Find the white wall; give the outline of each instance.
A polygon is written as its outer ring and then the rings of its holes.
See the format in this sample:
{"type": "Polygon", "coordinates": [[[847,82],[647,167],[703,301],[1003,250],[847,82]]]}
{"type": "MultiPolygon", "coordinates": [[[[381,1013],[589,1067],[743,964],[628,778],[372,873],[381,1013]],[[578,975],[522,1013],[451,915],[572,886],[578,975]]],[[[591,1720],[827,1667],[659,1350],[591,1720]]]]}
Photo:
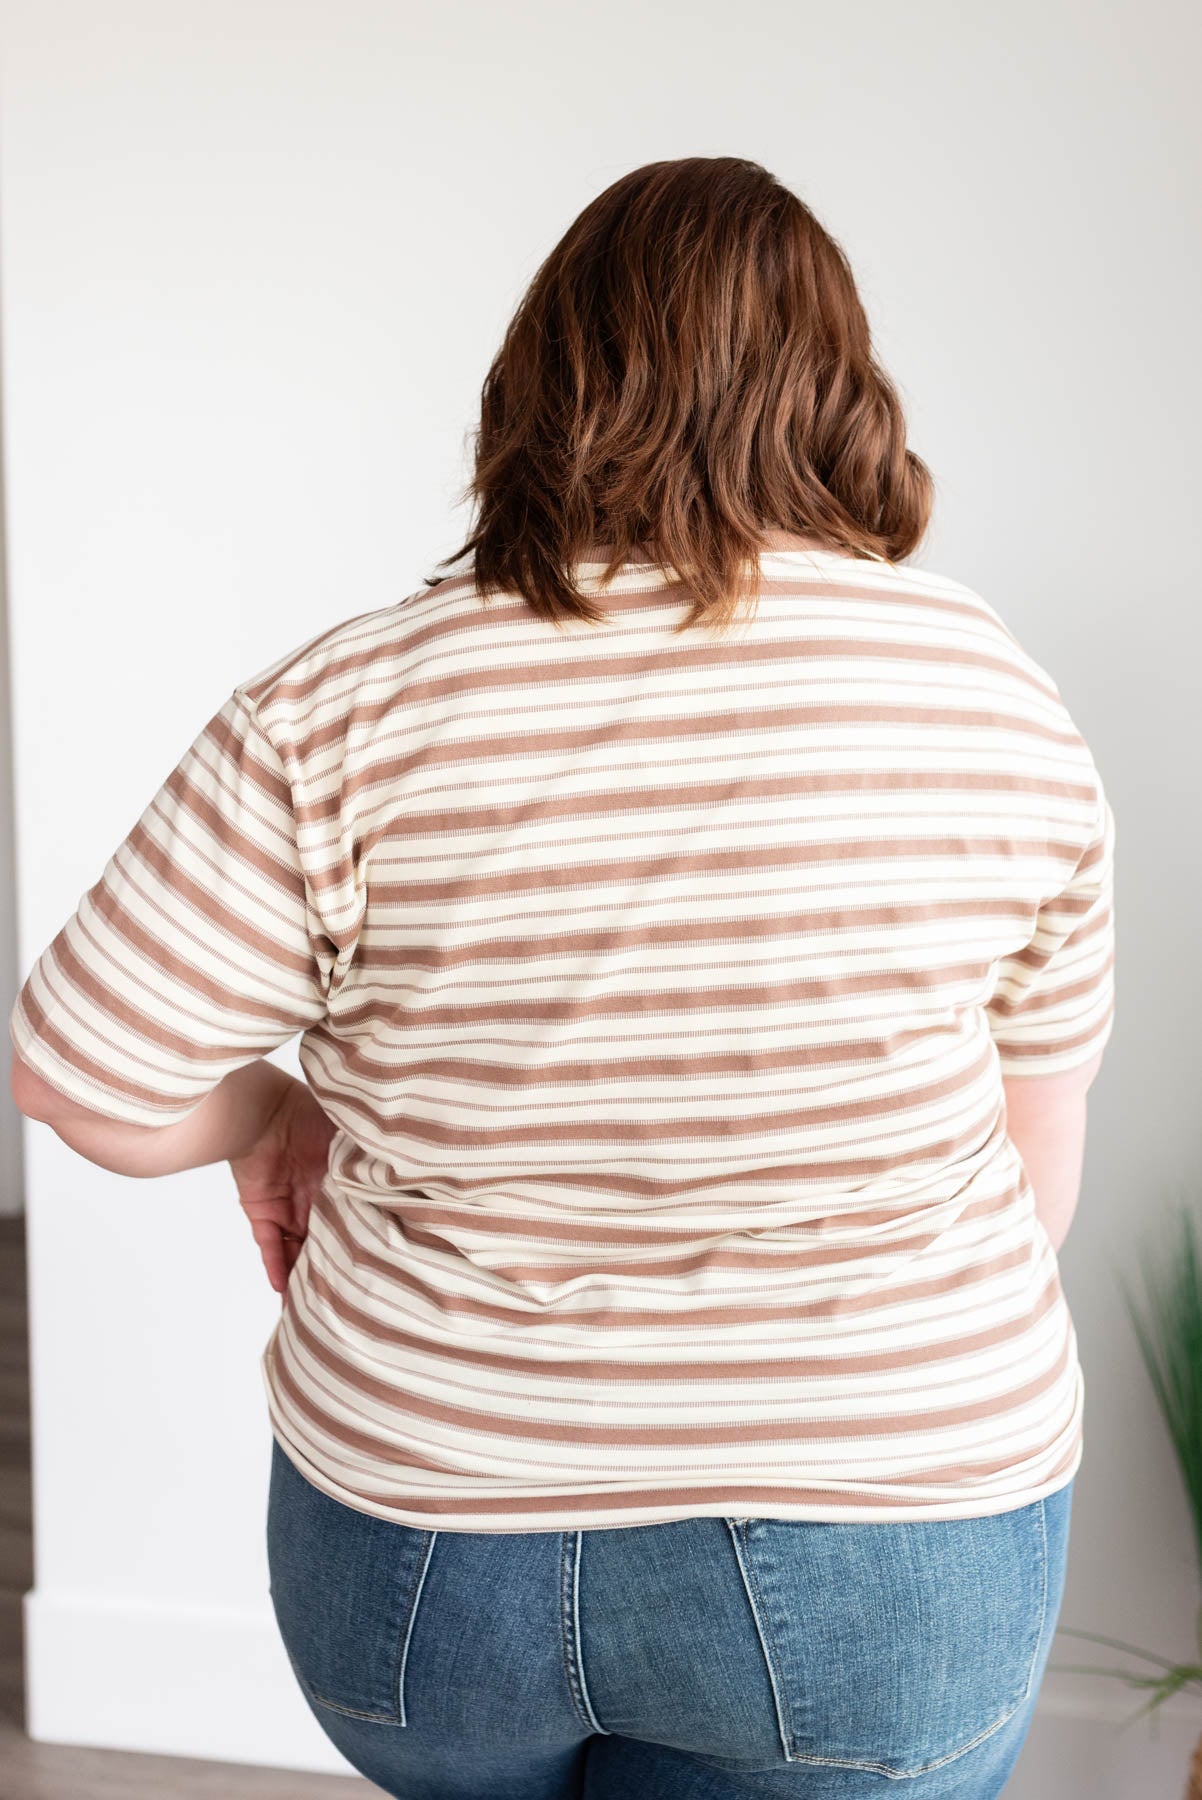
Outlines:
{"type": "MultiPolygon", "coordinates": [[[[695,0],[689,5],[254,0],[9,0],[4,17],[0,251],[22,975],[230,686],[315,630],[408,592],[459,539],[463,449],[487,363],[524,282],[578,209],[615,176],[651,158],[736,152],[760,159],[809,200],[846,247],[941,496],[927,564],[979,586],[1055,676],[1103,771],[1119,825],[1119,1019],[1093,1099],[1083,1203],[1061,1262],[1087,1373],[1087,1431],[1063,1621],[1185,1657],[1193,1653],[1198,1575],[1176,1470],[1118,1298],[1115,1273],[1180,1188],[1197,1196],[1199,472],[1197,18],[1183,0],[1016,0],[1004,7],[695,0]]],[[[35,1735],[320,1767],[341,1766],[292,1690],[268,1611],[262,1530],[269,1438],[257,1364],[276,1306],[222,1169],[139,1185],[93,1169],[36,1126],[26,1135],[32,1274],[37,1587],[29,1608],[31,1713],[35,1735]]],[[[1048,1675],[1041,1719],[1127,1716],[1139,1701],[1114,1682],[1048,1675]]],[[[1129,1733],[1089,1776],[1093,1795],[1137,1792],[1129,1733]]],[[[1115,1660],[1061,1638],[1052,1661],[1115,1660]]]]}
{"type": "MultiPolygon", "coordinates": [[[[19,982],[15,911],[16,904],[15,824],[12,801],[13,788],[4,519],[3,459],[0,454],[0,999],[12,993],[19,982]]],[[[4,1083],[0,1085],[0,1216],[19,1214],[24,1210],[23,1125],[4,1083]]],[[[3,417],[3,394],[0,388],[0,421],[3,417]]]]}

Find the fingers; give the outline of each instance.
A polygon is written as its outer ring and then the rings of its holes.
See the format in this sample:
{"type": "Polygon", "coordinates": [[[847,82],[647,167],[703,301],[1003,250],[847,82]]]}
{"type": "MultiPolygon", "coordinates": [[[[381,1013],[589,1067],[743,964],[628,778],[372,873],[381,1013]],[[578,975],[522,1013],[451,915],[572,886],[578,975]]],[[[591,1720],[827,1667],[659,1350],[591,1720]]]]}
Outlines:
{"type": "Polygon", "coordinates": [[[264,1236],[256,1229],[255,1236],[260,1248],[263,1264],[272,1288],[283,1295],[290,1268],[284,1247],[283,1234],[272,1228],[267,1228],[264,1236]]]}
{"type": "Polygon", "coordinates": [[[312,1195],[302,1189],[293,1189],[288,1192],[259,1196],[244,1191],[239,1188],[240,1203],[254,1226],[262,1222],[278,1228],[288,1235],[302,1238],[307,1234],[312,1195]]]}
{"type": "Polygon", "coordinates": [[[239,1194],[240,1203],[253,1224],[261,1221],[285,1230],[294,1230],[294,1199],[290,1193],[259,1195],[239,1189],[239,1194]]]}
{"type": "Polygon", "coordinates": [[[305,1240],[303,1236],[293,1236],[285,1234],[283,1238],[283,1249],[289,1274],[297,1261],[303,1248],[305,1240]]]}
{"type": "Polygon", "coordinates": [[[265,1251],[263,1255],[263,1260],[273,1287],[283,1295],[290,1275],[304,1247],[305,1238],[281,1232],[277,1251],[273,1251],[273,1258],[270,1265],[265,1251]],[[279,1272],[282,1265],[282,1276],[279,1272]]]}
{"type": "Polygon", "coordinates": [[[262,1261],[272,1287],[281,1294],[286,1287],[288,1277],[303,1246],[304,1238],[285,1231],[269,1220],[251,1218],[252,1233],[260,1251],[262,1261]]]}
{"type": "Polygon", "coordinates": [[[248,1220],[271,1286],[283,1297],[290,1273],[303,1248],[307,1234],[310,1206],[308,1196],[295,1192],[250,1198],[239,1187],[240,1202],[248,1220]]]}

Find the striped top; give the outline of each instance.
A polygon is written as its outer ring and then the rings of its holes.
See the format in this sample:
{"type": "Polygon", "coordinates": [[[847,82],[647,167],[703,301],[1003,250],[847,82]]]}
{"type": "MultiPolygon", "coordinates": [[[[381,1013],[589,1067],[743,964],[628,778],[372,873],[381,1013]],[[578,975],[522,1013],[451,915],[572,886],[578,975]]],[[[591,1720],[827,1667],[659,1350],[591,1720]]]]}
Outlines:
{"type": "Polygon", "coordinates": [[[17,1051],[52,1084],[103,1115],[154,1125],[183,1119],[223,1076],[297,1035],[305,1075],[336,1127],[325,1181],[261,1363],[271,1424],[287,1455],[320,1490],[360,1511],[421,1528],[504,1531],[632,1525],[710,1514],[809,1520],[951,1519],[1016,1508],[1067,1484],[1082,1456],[1083,1377],[1057,1262],[1006,1123],[1003,1077],[1057,1073],[1092,1059],[1112,1033],[1114,819],[1091,754],[1050,678],[975,590],[927,571],[843,555],[776,531],[762,554],[757,610],[726,635],[681,626],[689,601],[650,560],[634,557],[605,589],[601,545],[580,563],[581,585],[606,603],[604,623],[539,621],[516,595],[480,602],[469,568],[316,636],[238,686],[202,730],[29,975],[10,1016],[17,1051]]]}

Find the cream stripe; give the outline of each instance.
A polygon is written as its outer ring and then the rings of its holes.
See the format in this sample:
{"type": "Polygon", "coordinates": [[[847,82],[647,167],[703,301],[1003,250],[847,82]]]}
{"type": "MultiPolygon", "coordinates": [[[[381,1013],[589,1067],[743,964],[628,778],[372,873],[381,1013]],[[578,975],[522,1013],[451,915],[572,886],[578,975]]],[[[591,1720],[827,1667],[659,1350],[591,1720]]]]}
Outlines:
{"type": "MultiPolygon", "coordinates": [[[[321,1490],[375,1516],[436,1529],[562,1529],[761,1512],[794,1519],[962,1518],[1023,1505],[1069,1480],[1082,1455],[1083,1385],[1072,1321],[1021,1160],[1005,1131],[1001,1075],[1065,1070],[1094,1056],[1114,1029],[1114,819],[1092,756],[1052,681],[981,595],[947,577],[811,550],[782,533],[763,557],[759,611],[724,640],[673,633],[689,604],[650,564],[630,562],[610,586],[604,625],[545,626],[513,595],[480,606],[468,573],[317,633],[238,686],[195,739],[28,977],[9,1020],[20,1054],[82,1104],[143,1125],[181,1118],[228,1072],[300,1034],[301,1066],[338,1129],[307,1242],[261,1364],[271,1425],[321,1490]]],[[[602,547],[581,564],[585,588],[601,594],[602,547]]]]}

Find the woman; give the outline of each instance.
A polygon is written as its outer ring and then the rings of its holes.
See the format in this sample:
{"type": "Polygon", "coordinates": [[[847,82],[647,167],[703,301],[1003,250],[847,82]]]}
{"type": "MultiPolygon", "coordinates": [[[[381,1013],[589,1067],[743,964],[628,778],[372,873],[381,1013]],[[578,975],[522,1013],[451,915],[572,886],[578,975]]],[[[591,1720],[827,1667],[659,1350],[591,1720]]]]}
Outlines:
{"type": "Polygon", "coordinates": [[[916,1800],[999,1794],[1028,1729],[1059,1611],[1084,1391],[1056,1257],[1078,1196],[1088,1089],[1113,1026],[1113,818],[1094,760],[1052,682],[981,595],[907,564],[929,522],[931,476],[911,450],[843,254],[800,200],[749,160],[690,158],[636,169],[586,206],[534,278],[485,381],[473,481],[476,527],[436,581],[311,639],[233,689],[27,978],[12,1014],[17,1102],[94,1162],[138,1176],[228,1160],[283,1311],[262,1358],[274,1453],[267,1525],[273,1604],[301,1690],[330,1739],[386,1792],[412,1800],[874,1795],[901,1777],[916,1800]],[[260,1059],[299,1031],[303,1082],[260,1059]]]}

